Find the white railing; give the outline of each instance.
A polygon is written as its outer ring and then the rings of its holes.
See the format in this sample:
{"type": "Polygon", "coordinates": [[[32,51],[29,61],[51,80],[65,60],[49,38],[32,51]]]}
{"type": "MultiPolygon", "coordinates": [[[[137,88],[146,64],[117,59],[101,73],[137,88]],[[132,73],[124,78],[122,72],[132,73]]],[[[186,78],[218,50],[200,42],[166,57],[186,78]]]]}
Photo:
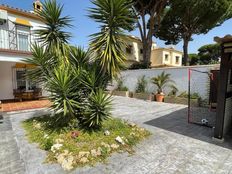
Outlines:
{"type": "Polygon", "coordinates": [[[0,29],[0,49],[2,49],[18,51],[30,52],[31,50],[31,46],[32,44],[35,40],[35,35],[31,34],[33,33],[17,31],[13,31],[2,29],[0,29]]]}

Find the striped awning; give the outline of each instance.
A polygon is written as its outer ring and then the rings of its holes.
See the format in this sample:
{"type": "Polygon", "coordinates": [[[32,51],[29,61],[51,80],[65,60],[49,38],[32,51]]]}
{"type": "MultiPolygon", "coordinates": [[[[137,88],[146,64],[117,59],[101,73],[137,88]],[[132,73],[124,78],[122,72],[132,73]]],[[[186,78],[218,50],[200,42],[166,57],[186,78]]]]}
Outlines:
{"type": "Polygon", "coordinates": [[[17,17],[15,23],[18,24],[30,27],[32,26],[29,21],[24,19],[18,18],[17,17]]]}
{"type": "Polygon", "coordinates": [[[31,64],[17,63],[16,63],[14,68],[35,68],[36,66],[31,64]]]}

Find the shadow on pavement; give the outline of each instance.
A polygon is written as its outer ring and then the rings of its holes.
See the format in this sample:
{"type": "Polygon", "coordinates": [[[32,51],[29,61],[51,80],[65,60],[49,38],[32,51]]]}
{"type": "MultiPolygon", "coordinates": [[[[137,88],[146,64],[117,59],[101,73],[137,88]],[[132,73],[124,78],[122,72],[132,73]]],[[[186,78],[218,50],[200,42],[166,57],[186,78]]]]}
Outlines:
{"type": "Polygon", "coordinates": [[[145,124],[156,127],[173,132],[199,140],[210,143],[220,146],[230,149],[232,149],[232,136],[229,136],[229,135],[225,137],[225,141],[222,143],[218,143],[212,140],[213,134],[213,129],[208,127],[198,125],[194,124],[188,124],[187,119],[187,108],[170,113],[172,114],[165,115],[155,119],[150,120],[144,123],[145,124]]]}

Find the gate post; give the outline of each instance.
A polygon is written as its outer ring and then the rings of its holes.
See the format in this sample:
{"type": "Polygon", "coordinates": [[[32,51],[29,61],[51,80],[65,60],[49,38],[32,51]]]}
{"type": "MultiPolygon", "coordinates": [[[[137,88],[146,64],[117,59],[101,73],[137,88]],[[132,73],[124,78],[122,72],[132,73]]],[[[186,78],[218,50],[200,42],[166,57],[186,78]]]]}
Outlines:
{"type": "Polygon", "coordinates": [[[221,38],[215,37],[214,40],[220,44],[221,44],[221,54],[220,73],[219,86],[218,90],[217,99],[217,105],[216,122],[214,132],[214,138],[219,139],[223,139],[223,137],[227,130],[228,130],[226,122],[230,120],[231,122],[232,120],[232,113],[229,113],[231,118],[225,118],[226,110],[226,101],[229,96],[228,95],[229,72],[232,66],[231,67],[232,57],[232,36],[228,35],[223,38],[221,38]]]}

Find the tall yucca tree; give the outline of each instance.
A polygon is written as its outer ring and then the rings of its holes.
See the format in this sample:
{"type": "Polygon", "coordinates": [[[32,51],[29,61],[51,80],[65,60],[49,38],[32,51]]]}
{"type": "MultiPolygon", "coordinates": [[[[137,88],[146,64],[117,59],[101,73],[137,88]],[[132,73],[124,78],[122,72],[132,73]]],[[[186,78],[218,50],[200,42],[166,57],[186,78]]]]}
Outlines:
{"type": "Polygon", "coordinates": [[[130,0],[93,0],[92,3],[96,6],[89,9],[89,17],[100,24],[101,31],[92,35],[91,36],[91,42],[90,47],[95,59],[99,61],[102,68],[102,72],[109,75],[112,78],[117,76],[123,66],[126,59],[124,53],[123,49],[125,45],[124,38],[125,40],[124,30],[132,30],[134,26],[135,20],[132,10],[131,11],[132,4],[130,0]]]}
{"type": "Polygon", "coordinates": [[[69,39],[70,39],[71,35],[69,32],[64,31],[64,28],[71,27],[71,18],[68,16],[62,16],[63,6],[63,5],[58,4],[56,0],[48,0],[43,3],[43,10],[39,11],[38,12],[39,17],[41,18],[46,25],[46,26],[43,27],[35,32],[39,35],[38,36],[39,40],[43,45],[47,47],[55,53],[61,55],[57,55],[60,56],[58,57],[66,55],[67,50],[68,48],[67,44],[69,39]]]}
{"type": "Polygon", "coordinates": [[[45,82],[47,78],[47,77],[53,69],[57,66],[58,62],[58,60],[56,56],[54,54],[50,53],[48,48],[42,47],[36,43],[36,44],[33,45],[31,49],[32,51],[32,57],[29,57],[24,60],[26,63],[34,65],[34,67],[28,70],[27,69],[27,74],[31,80],[33,80],[39,82],[45,82]]]}
{"type": "Polygon", "coordinates": [[[45,82],[47,78],[46,77],[50,75],[50,72],[56,67],[60,65],[68,60],[67,56],[67,52],[69,51],[68,41],[70,37],[70,33],[66,32],[64,28],[72,26],[70,25],[71,20],[69,16],[62,16],[63,6],[58,4],[56,0],[48,0],[43,3],[43,10],[38,12],[38,16],[42,19],[46,26],[41,26],[41,29],[35,30],[36,37],[38,42],[32,46],[32,52],[33,54],[31,58],[26,58],[24,61],[27,63],[32,64],[36,66],[36,68],[29,70],[28,74],[30,78],[38,80],[45,82]]]}

